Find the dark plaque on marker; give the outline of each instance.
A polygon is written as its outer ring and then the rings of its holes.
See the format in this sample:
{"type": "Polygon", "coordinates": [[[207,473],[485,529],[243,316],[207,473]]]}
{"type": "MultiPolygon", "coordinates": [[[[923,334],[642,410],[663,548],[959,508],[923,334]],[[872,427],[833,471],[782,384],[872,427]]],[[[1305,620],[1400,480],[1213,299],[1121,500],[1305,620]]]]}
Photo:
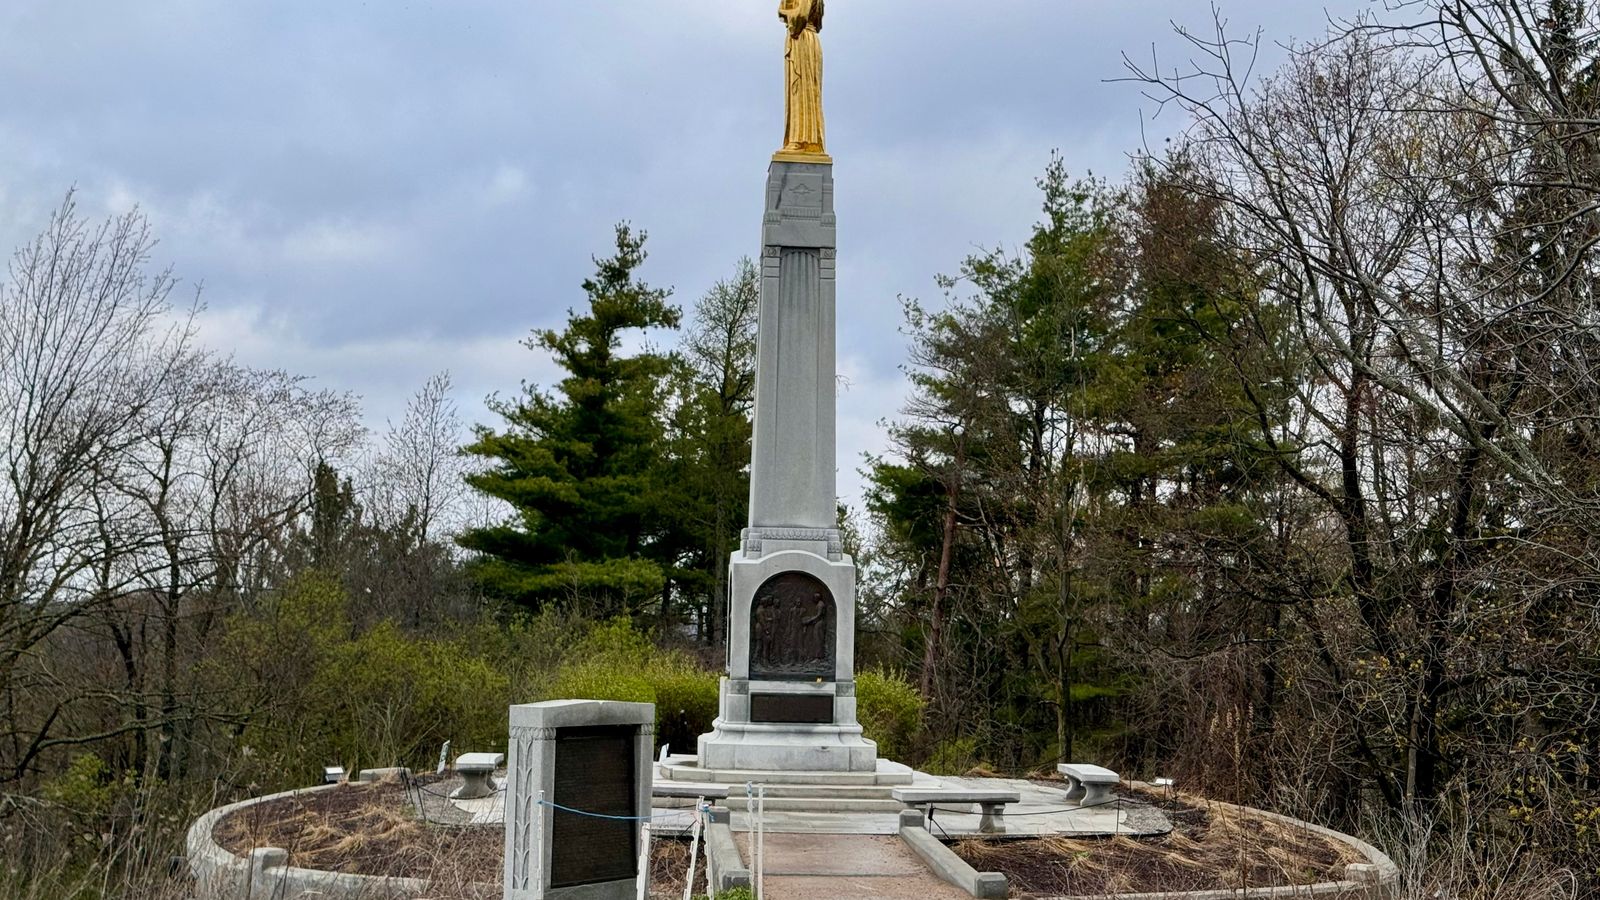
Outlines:
{"type": "MultiPolygon", "coordinates": [[[[638,815],[634,803],[635,775],[634,754],[637,728],[630,725],[559,729],[555,740],[554,805],[610,816],[632,817],[638,815]]],[[[550,887],[556,888],[633,879],[637,876],[637,822],[626,819],[609,819],[575,814],[558,808],[552,814],[550,887]]]]}
{"type": "Polygon", "coordinates": [[[757,693],[751,695],[751,722],[789,724],[832,724],[834,698],[831,694],[817,695],[804,695],[773,693],[757,693]]]}
{"type": "Polygon", "coordinates": [[[771,578],[756,591],[751,607],[750,674],[751,679],[782,680],[834,680],[836,619],[835,606],[831,591],[819,580],[802,572],[785,572],[771,578]]]}

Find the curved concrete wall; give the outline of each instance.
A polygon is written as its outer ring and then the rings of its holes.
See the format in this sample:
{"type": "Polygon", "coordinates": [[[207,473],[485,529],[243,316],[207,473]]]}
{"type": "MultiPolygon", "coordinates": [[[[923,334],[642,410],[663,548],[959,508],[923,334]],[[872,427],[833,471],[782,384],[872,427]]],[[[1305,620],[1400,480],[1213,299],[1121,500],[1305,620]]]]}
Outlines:
{"type": "MultiPolygon", "coordinates": [[[[1183,892],[1100,895],[1082,895],[1054,898],[1058,900],[1200,900],[1284,900],[1288,898],[1315,898],[1319,900],[1390,900],[1398,895],[1399,869],[1388,856],[1372,845],[1356,837],[1294,818],[1253,808],[1203,799],[1205,804],[1245,815],[1258,817],[1308,831],[1350,846],[1365,858],[1365,863],[1346,865],[1343,880],[1306,885],[1183,892]]],[[[1134,783],[1154,793],[1163,790],[1152,785],[1134,783]]]]}
{"type": "MultiPolygon", "coordinates": [[[[423,900],[431,895],[433,887],[422,879],[359,876],[287,866],[288,852],[277,848],[258,848],[243,858],[219,846],[212,837],[216,824],[229,814],[256,804],[329,790],[338,786],[328,785],[254,798],[214,809],[197,819],[188,832],[186,843],[189,864],[196,881],[195,900],[294,900],[308,895],[323,900],[423,900]]],[[[1204,801],[1212,806],[1305,829],[1353,847],[1367,862],[1347,866],[1343,880],[1306,885],[1214,891],[1072,896],[1055,900],[1284,900],[1288,898],[1315,898],[1319,900],[1390,900],[1398,894],[1399,870],[1386,854],[1359,838],[1287,816],[1216,801],[1204,801]]],[[[498,888],[484,884],[485,896],[498,896],[498,888]]],[[[731,858],[738,860],[736,847],[731,858]]]]}
{"type": "MultiPolygon", "coordinates": [[[[243,858],[216,844],[212,831],[224,816],[257,804],[328,790],[339,786],[329,785],[254,798],[215,809],[198,818],[187,833],[186,846],[190,869],[196,879],[195,900],[295,900],[305,895],[325,900],[421,900],[432,894],[431,883],[419,879],[363,876],[289,867],[287,851],[277,848],[258,848],[243,858]]],[[[486,896],[495,896],[499,891],[486,886],[486,896]]]]}

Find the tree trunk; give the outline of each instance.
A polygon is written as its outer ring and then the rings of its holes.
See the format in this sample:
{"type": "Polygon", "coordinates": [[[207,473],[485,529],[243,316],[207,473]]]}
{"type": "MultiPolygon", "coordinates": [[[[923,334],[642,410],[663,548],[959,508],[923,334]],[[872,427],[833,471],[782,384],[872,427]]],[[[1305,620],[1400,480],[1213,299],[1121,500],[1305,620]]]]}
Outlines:
{"type": "Polygon", "coordinates": [[[944,611],[948,594],[950,572],[956,528],[961,470],[964,464],[964,442],[958,439],[956,444],[955,471],[947,483],[947,506],[944,518],[940,561],[931,609],[920,682],[920,690],[924,698],[931,698],[942,639],[944,611]]]}

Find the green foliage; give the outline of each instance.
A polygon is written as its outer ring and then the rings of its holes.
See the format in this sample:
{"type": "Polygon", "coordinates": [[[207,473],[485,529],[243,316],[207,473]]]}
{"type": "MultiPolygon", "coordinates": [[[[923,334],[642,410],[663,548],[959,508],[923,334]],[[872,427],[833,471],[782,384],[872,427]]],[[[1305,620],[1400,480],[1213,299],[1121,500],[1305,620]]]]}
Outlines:
{"type": "Polygon", "coordinates": [[[583,660],[562,668],[551,688],[548,699],[580,699],[654,703],[656,698],[654,686],[649,679],[632,664],[603,660],[583,660]]]}
{"type": "Polygon", "coordinates": [[[442,741],[486,747],[504,745],[504,706],[510,691],[510,678],[466,639],[412,637],[388,621],[353,636],[344,592],[330,578],[313,572],[298,578],[257,614],[240,614],[229,621],[224,642],[229,651],[213,661],[212,678],[237,690],[239,707],[263,711],[245,727],[241,740],[268,784],[304,784],[315,778],[321,765],[336,761],[348,767],[426,764],[442,741]]]}
{"type": "Polygon", "coordinates": [[[899,673],[884,671],[865,671],[856,674],[857,713],[866,737],[877,742],[879,756],[900,761],[910,758],[916,735],[922,726],[923,700],[914,686],[899,673]]]}
{"type": "Polygon", "coordinates": [[[671,575],[679,613],[699,612],[708,643],[720,637],[725,617],[727,561],[747,516],[752,428],[749,416],[754,397],[757,310],[759,299],[759,275],[750,259],[742,259],[734,277],[718,282],[698,301],[692,322],[683,334],[671,381],[672,405],[664,451],[664,466],[655,488],[663,515],[661,541],[675,553],[671,575]]]}
{"type": "Polygon", "coordinates": [[[118,777],[101,757],[92,752],[75,755],[65,771],[42,786],[41,791],[43,798],[64,808],[80,821],[95,821],[108,815],[131,786],[128,779],[118,777]]]}
{"type": "Polygon", "coordinates": [[[633,628],[627,620],[621,619],[593,626],[585,637],[576,644],[545,696],[549,699],[589,699],[655,703],[657,708],[657,741],[683,750],[693,746],[698,735],[708,732],[717,712],[719,676],[702,668],[683,652],[655,648],[646,634],[633,628]]]}
{"type": "Polygon", "coordinates": [[[928,773],[936,775],[962,775],[975,767],[983,765],[980,753],[980,738],[976,735],[967,735],[946,740],[936,745],[922,767],[928,773]]]}
{"type": "MultiPolygon", "coordinates": [[[[755,896],[752,889],[748,887],[737,887],[716,894],[715,900],[755,900],[755,896]]],[[[695,900],[710,900],[707,895],[695,895],[695,900]]]]}
{"type": "Polygon", "coordinates": [[[386,621],[352,641],[332,647],[318,676],[317,694],[334,699],[325,716],[322,733],[331,745],[333,758],[358,766],[425,765],[431,753],[447,739],[457,746],[499,747],[506,741],[502,700],[508,693],[510,679],[459,641],[410,638],[386,621]]]}
{"type": "Polygon", "coordinates": [[[515,513],[504,524],[467,530],[460,538],[461,545],[482,555],[475,574],[491,593],[534,609],[559,600],[591,614],[630,612],[661,595],[671,554],[654,539],[660,516],[654,490],[661,451],[664,378],[671,370],[670,357],[651,351],[622,355],[622,339],[627,332],[679,326],[680,312],[666,302],[669,292],[650,288],[635,276],[645,259],[645,233],[617,226],[615,256],[596,261],[597,273],[582,286],[589,300],[586,312],[570,314],[564,331],[538,331],[526,344],[549,354],[568,373],[553,395],[530,387],[518,401],[494,401],[490,407],[504,419],[503,431],[479,426],[475,441],[464,450],[492,466],[468,479],[475,488],[510,505],[515,513]]]}

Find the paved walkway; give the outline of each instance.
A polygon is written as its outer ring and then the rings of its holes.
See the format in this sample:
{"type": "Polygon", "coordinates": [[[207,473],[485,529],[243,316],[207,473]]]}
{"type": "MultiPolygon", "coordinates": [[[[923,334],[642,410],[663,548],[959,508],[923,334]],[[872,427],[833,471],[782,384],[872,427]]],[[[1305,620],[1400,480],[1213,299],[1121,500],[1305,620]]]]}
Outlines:
{"type": "MultiPolygon", "coordinates": [[[[933,875],[900,838],[882,836],[767,833],[764,843],[764,894],[767,900],[821,900],[825,898],[868,898],[872,900],[971,900],[967,894],[933,875]]],[[[736,836],[748,866],[755,868],[750,834],[736,836]]]]}
{"type": "MultiPolygon", "coordinates": [[[[1096,808],[1080,808],[1065,801],[1065,785],[1045,784],[1019,779],[943,777],[936,782],[954,788],[1015,791],[1021,799],[1005,809],[1007,834],[1013,837],[1051,835],[1092,836],[1161,834],[1171,830],[1171,825],[1157,809],[1127,810],[1114,803],[1096,808]]],[[[804,812],[769,809],[766,815],[768,833],[797,833],[879,835],[898,835],[899,812],[804,812]]],[[[489,799],[444,801],[441,797],[459,781],[450,781],[434,786],[428,798],[430,818],[479,824],[498,824],[503,821],[504,780],[501,791],[489,799]],[[434,803],[455,814],[453,818],[433,810],[434,803]]],[[[969,803],[937,810],[930,831],[943,839],[979,834],[980,815],[969,803]]],[[[654,808],[655,826],[660,832],[688,831],[693,821],[690,809],[654,808]]],[[[731,810],[734,831],[750,831],[752,823],[744,796],[731,796],[722,803],[731,810]]]]}

